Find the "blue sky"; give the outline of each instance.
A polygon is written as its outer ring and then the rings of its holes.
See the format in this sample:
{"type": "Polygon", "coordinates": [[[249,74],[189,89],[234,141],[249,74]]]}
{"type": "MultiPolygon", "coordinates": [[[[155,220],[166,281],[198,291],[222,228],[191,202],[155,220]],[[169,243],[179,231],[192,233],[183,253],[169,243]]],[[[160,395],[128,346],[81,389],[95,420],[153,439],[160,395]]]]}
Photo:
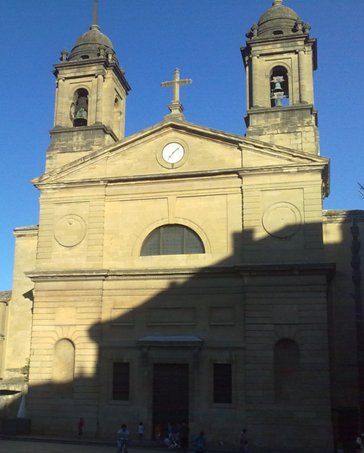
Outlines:
{"type": "MultiPolygon", "coordinates": [[[[172,97],[171,89],[160,88],[160,82],[171,79],[174,67],[179,67],[183,78],[192,78],[193,84],[180,90],[187,121],[233,133],[244,134],[245,96],[245,79],[240,49],[244,44],[246,31],[271,4],[271,0],[99,0],[99,22],[102,30],[111,39],[132,90],[127,100],[126,121],[126,135],[131,134],[159,122],[168,111],[167,107],[172,97]]],[[[51,65],[58,63],[61,48],[71,49],[79,36],[88,30],[92,15],[92,0],[0,0],[0,11],[2,35],[0,66],[1,80],[0,86],[2,138],[1,142],[0,189],[2,204],[0,230],[1,265],[0,270],[0,290],[11,289],[14,243],[12,231],[15,227],[38,223],[38,192],[30,183],[31,179],[42,174],[53,119],[55,83],[51,65]]],[[[285,4],[295,10],[304,21],[311,24],[311,36],[318,38],[318,69],[315,74],[315,103],[319,113],[321,155],[331,158],[331,194],[324,204],[325,209],[364,209],[364,200],[359,195],[358,182],[364,183],[364,123],[363,106],[364,40],[363,36],[364,0],[286,0],[285,4]]]]}

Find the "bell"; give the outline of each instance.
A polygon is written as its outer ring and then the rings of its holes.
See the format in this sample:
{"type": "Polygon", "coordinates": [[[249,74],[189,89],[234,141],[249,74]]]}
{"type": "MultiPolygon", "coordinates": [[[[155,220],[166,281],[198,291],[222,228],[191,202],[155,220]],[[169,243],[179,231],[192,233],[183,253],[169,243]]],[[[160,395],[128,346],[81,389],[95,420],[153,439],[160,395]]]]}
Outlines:
{"type": "Polygon", "coordinates": [[[87,111],[83,108],[82,107],[78,109],[75,116],[76,119],[83,119],[87,120],[87,111]]]}
{"type": "Polygon", "coordinates": [[[273,92],[280,92],[284,91],[281,84],[282,82],[283,84],[284,80],[283,76],[275,76],[272,78],[272,82],[274,85],[273,92]]]}
{"type": "Polygon", "coordinates": [[[282,84],[284,81],[284,77],[282,76],[274,76],[271,81],[272,85],[273,85],[271,93],[271,97],[274,106],[278,106],[279,107],[283,105],[283,100],[286,96],[285,95],[284,89],[282,88],[282,84]]]}
{"type": "Polygon", "coordinates": [[[273,90],[275,92],[279,92],[283,91],[283,89],[280,82],[275,82],[275,84],[273,90]]]}
{"type": "Polygon", "coordinates": [[[83,126],[87,126],[87,119],[88,115],[86,110],[82,107],[78,109],[75,115],[73,123],[75,127],[83,126]]]}
{"type": "Polygon", "coordinates": [[[276,91],[272,93],[272,99],[274,103],[274,106],[279,106],[277,107],[283,106],[284,93],[283,90],[281,91],[276,91]]]}

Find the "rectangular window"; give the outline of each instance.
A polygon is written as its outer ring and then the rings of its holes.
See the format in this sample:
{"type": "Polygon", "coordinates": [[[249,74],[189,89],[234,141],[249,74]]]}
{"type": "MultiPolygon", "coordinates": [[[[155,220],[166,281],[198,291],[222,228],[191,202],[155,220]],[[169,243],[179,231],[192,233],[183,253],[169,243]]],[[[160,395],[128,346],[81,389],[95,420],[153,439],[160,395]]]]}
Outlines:
{"type": "Polygon", "coordinates": [[[213,402],[220,404],[232,404],[232,365],[228,363],[220,364],[222,363],[215,363],[213,366],[213,402]]]}
{"type": "Polygon", "coordinates": [[[130,393],[130,370],[129,363],[125,362],[117,362],[113,364],[113,386],[112,388],[113,400],[129,401],[130,393]]]}

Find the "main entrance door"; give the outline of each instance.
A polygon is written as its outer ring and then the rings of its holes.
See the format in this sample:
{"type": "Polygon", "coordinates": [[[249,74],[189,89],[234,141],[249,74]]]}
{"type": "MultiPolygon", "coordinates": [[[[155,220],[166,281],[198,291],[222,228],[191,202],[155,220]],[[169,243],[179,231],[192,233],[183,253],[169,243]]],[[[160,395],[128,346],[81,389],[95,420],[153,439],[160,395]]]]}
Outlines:
{"type": "Polygon", "coordinates": [[[153,422],[154,430],[159,424],[163,434],[165,432],[168,422],[175,424],[180,423],[184,421],[188,422],[189,404],[189,370],[187,364],[154,364],[153,375],[153,422]]]}

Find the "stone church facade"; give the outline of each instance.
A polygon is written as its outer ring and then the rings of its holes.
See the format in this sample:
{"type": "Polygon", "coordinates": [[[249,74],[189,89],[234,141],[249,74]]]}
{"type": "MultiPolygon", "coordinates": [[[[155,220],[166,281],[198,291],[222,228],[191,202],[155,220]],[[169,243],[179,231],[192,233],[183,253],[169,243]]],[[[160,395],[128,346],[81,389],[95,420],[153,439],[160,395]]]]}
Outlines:
{"type": "Polygon", "coordinates": [[[124,134],[127,95],[130,88],[109,38],[101,32],[96,20],[78,40],[69,55],[65,50],[54,70],[57,83],[54,122],[43,175],[32,181],[40,192],[39,225],[17,228],[13,291],[0,293],[2,339],[0,354],[1,388],[15,391],[0,397],[3,413],[11,417],[20,394],[27,394],[27,412],[34,433],[74,435],[80,416],[86,420],[85,435],[110,439],[123,421],[131,428],[143,420],[148,438],[153,438],[169,423],[189,422],[191,436],[204,429],[212,447],[232,440],[246,426],[255,447],[329,451],[338,437],[347,440],[360,428],[362,369],[360,359],[362,344],[362,252],[359,245],[364,231],[364,212],[323,211],[322,202],[329,192],[329,159],[320,156],[317,120],[313,89],[313,73],[317,66],[316,40],[309,35],[310,27],[291,9],[277,0],[249,30],[245,47],[241,51],[246,71],[247,94],[246,135],[235,135],[190,123],[185,119],[178,94],[179,85],[188,82],[175,73],[170,113],[160,123],[126,138],[124,134]]]}

